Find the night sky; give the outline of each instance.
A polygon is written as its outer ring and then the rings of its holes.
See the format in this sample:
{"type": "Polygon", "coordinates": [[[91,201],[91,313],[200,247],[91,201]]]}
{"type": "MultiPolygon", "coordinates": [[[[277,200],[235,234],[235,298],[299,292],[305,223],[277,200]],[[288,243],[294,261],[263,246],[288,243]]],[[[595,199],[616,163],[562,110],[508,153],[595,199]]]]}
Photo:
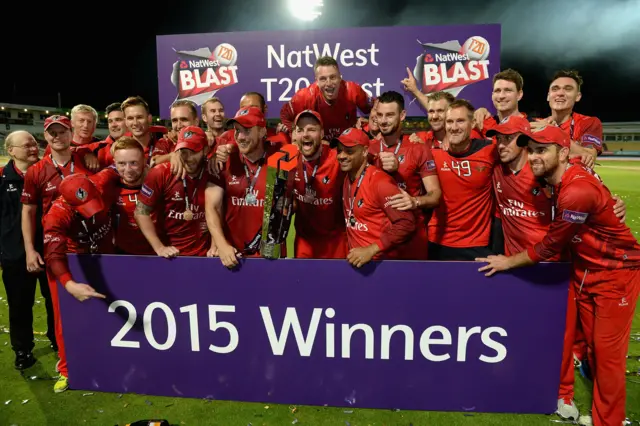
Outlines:
{"type": "Polygon", "coordinates": [[[546,94],[551,76],[556,69],[571,68],[579,70],[585,81],[582,100],[576,107],[577,112],[600,117],[602,121],[640,121],[640,113],[633,100],[639,97],[640,57],[636,43],[640,36],[640,0],[612,0],[605,2],[590,0],[540,0],[533,2],[506,0],[439,2],[412,0],[380,1],[324,0],[323,16],[311,23],[303,23],[291,17],[284,0],[210,1],[195,0],[187,2],[67,2],[38,12],[31,1],[13,10],[17,27],[4,33],[2,46],[3,54],[0,83],[0,102],[57,107],[59,91],[64,109],[79,103],[87,103],[102,111],[111,102],[124,100],[128,95],[140,95],[148,101],[154,115],[158,115],[158,101],[155,35],[257,30],[297,30],[307,28],[335,28],[373,26],[502,23],[501,68],[516,68],[526,81],[520,111],[547,114],[546,94]]]}

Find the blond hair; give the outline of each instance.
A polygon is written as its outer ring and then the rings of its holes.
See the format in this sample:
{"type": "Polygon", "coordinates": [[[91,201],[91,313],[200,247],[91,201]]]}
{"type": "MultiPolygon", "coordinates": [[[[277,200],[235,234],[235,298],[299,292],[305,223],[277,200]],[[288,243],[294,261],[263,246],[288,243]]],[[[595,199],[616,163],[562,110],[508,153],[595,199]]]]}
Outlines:
{"type": "Polygon", "coordinates": [[[139,150],[144,156],[144,147],[137,140],[132,137],[127,136],[123,136],[116,141],[111,145],[110,151],[112,156],[115,156],[115,152],[119,150],[131,149],[135,149],[139,150]]]}
{"type": "Polygon", "coordinates": [[[98,114],[96,110],[92,107],[88,105],[83,104],[79,104],[75,106],[74,106],[71,111],[71,120],[73,120],[75,114],[80,113],[90,113],[94,116],[94,120],[97,124],[98,118],[98,114]]]}

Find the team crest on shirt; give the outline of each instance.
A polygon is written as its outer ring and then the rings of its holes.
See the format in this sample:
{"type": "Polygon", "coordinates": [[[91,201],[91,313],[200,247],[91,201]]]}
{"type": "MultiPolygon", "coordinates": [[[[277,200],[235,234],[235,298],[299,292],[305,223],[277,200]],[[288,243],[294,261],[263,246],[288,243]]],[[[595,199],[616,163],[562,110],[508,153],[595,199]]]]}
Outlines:
{"type": "Polygon", "coordinates": [[[360,209],[363,206],[364,202],[363,198],[362,198],[358,200],[357,204],[360,209]]]}
{"type": "Polygon", "coordinates": [[[474,167],[475,170],[481,173],[481,172],[485,171],[488,167],[488,166],[483,165],[479,165],[474,167]]]}
{"type": "Polygon", "coordinates": [[[536,196],[540,194],[540,189],[541,188],[537,187],[533,189],[532,192],[533,195],[536,196]]]}
{"type": "Polygon", "coordinates": [[[329,177],[327,176],[325,176],[322,180],[322,181],[324,184],[328,184],[330,181],[329,177]]]}
{"type": "Polygon", "coordinates": [[[403,154],[402,154],[398,156],[398,160],[401,165],[403,163],[405,159],[405,155],[403,154]]]}

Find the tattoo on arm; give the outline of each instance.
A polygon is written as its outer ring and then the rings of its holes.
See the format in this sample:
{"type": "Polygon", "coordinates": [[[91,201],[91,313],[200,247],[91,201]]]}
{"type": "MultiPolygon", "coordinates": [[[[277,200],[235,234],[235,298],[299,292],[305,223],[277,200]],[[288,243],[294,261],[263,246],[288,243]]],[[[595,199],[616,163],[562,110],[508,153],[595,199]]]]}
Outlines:
{"type": "Polygon", "coordinates": [[[139,201],[136,204],[136,208],[134,214],[137,215],[142,215],[149,216],[153,210],[153,207],[147,205],[139,201]]]}

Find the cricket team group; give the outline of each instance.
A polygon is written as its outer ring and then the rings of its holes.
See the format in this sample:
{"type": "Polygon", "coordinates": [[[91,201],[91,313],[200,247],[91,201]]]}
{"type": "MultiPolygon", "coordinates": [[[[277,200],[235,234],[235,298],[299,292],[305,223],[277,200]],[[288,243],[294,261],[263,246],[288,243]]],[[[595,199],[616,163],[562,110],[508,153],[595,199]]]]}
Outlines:
{"type": "Polygon", "coordinates": [[[200,113],[193,102],[179,99],[170,106],[171,129],[153,125],[148,103],[137,95],[107,106],[109,134],[105,141],[93,138],[98,118],[95,108],[79,104],[67,115],[50,115],[43,124],[47,148],[41,159],[37,140],[26,131],[13,131],[4,142],[11,159],[0,171],[0,258],[10,311],[10,335],[17,370],[34,365],[33,307],[37,280],[48,310],[48,336],[59,357],[55,393],[68,389],[68,375],[57,293],[66,290],[79,301],[105,297],[89,283],[76,282],[68,267],[67,253],[217,257],[227,268],[237,268],[240,258],[260,257],[268,158],[295,146],[300,159],[292,175],[295,239],[293,258],[346,259],[355,269],[375,260],[477,261],[479,272],[488,276],[543,261],[571,261],[572,269],[557,415],[586,424],[621,426],[625,419],[625,368],[631,325],[640,286],[640,246],[625,223],[625,202],[612,195],[592,167],[602,150],[602,125],[599,119],[575,112],[583,81],[575,71],[558,71],[550,82],[547,97],[551,113],[545,118],[533,119],[517,109],[523,94],[523,78],[512,68],[493,75],[492,102],[498,114],[494,115],[444,91],[425,95],[409,70],[401,83],[406,94],[390,90],[373,99],[356,82],[344,80],[336,60],[322,56],[314,66],[315,82],[299,91],[281,108],[278,128],[267,127],[267,107],[261,93],[248,92],[239,99],[239,110],[213,97],[202,104],[200,113]],[[575,363],[588,365],[593,379],[593,404],[580,412],[573,400],[575,363]],[[405,95],[416,99],[424,108],[431,130],[405,135],[405,95]]]}

